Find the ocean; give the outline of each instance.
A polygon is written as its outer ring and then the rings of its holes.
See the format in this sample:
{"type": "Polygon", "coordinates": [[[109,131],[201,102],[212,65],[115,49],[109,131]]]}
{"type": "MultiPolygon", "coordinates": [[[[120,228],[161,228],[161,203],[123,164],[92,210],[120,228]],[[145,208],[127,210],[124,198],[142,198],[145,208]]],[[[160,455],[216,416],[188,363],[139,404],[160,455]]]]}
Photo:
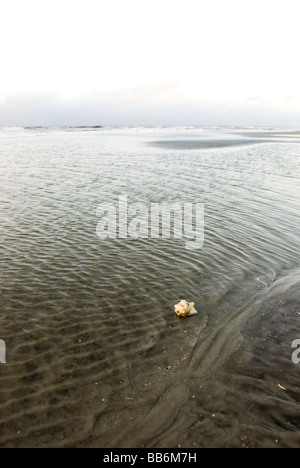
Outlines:
{"type": "Polygon", "coordinates": [[[300,365],[292,360],[293,342],[300,338],[300,254],[299,249],[300,133],[292,128],[218,127],[196,126],[174,127],[96,127],[0,127],[0,203],[1,209],[0,240],[0,341],[5,344],[6,357],[0,365],[0,447],[135,447],[160,448],[235,447],[300,447],[300,365]],[[203,206],[203,242],[188,250],[185,239],[175,236],[171,217],[170,235],[151,236],[150,226],[139,236],[142,221],[149,220],[151,204],[203,206]],[[118,211],[120,197],[125,197],[132,210],[147,212],[136,224],[136,235],[121,236],[118,227],[122,213],[118,211]],[[99,225],[106,207],[116,211],[114,235],[104,235],[99,237],[99,225]],[[181,319],[174,314],[174,305],[182,299],[194,302],[199,315],[181,319]]]}

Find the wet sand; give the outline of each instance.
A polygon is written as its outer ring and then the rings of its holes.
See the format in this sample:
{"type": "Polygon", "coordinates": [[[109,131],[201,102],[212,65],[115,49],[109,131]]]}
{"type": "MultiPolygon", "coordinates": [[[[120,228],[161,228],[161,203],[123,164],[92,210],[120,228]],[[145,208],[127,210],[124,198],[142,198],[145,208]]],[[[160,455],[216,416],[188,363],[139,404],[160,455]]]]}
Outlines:
{"type": "Polygon", "coordinates": [[[212,140],[204,139],[202,140],[172,140],[156,141],[150,145],[160,147],[167,149],[180,150],[204,149],[233,147],[246,146],[261,143],[265,143],[271,141],[267,139],[258,139],[254,140],[248,139],[214,139],[212,140]]]}
{"type": "Polygon", "coordinates": [[[267,139],[265,138],[282,137],[288,138],[292,137],[299,138],[300,134],[300,131],[297,130],[293,131],[280,131],[268,130],[270,131],[259,132],[255,131],[251,132],[240,132],[235,134],[237,135],[254,138],[262,138],[267,139]]]}
{"type": "Polygon", "coordinates": [[[238,398],[236,400],[237,421],[241,424],[236,429],[235,440],[230,445],[238,446],[242,440],[245,446],[268,447],[291,447],[298,448],[300,443],[300,418],[299,403],[300,385],[299,381],[300,365],[292,362],[292,342],[299,337],[300,321],[300,270],[294,273],[276,281],[266,292],[256,306],[258,310],[242,330],[243,340],[239,350],[227,361],[222,371],[222,380],[225,386],[231,379],[235,379],[238,398]]]}
{"type": "Polygon", "coordinates": [[[291,342],[299,337],[299,253],[299,182],[298,145],[270,143],[221,147],[197,148],[171,148],[154,142],[189,139],[175,129],[167,136],[111,135],[101,136],[99,131],[52,134],[8,138],[0,142],[0,192],[2,212],[0,254],[0,338],[7,344],[7,364],[0,364],[0,447],[7,447],[187,447],[299,447],[299,421],[300,401],[297,381],[300,367],[291,362],[291,342]],[[205,202],[205,243],[203,249],[187,252],[184,241],[172,239],[111,239],[104,242],[96,237],[97,204],[115,200],[127,193],[130,202],[205,202]],[[181,320],[174,313],[174,305],[182,298],[194,302],[199,315],[181,320]]]}
{"type": "Polygon", "coordinates": [[[133,442],[138,446],[163,447],[174,447],[178,444],[187,448],[203,447],[231,448],[252,447],[299,447],[300,441],[299,377],[300,365],[293,364],[291,358],[292,351],[291,342],[299,336],[300,316],[300,271],[298,270],[276,281],[265,289],[253,305],[250,300],[242,309],[236,305],[236,291],[231,291],[222,301],[223,312],[230,308],[235,311],[227,314],[225,319],[212,320],[197,338],[184,371],[166,388],[147,415],[136,429],[118,442],[124,446],[133,442]],[[189,390],[185,384],[189,381],[189,390]]]}

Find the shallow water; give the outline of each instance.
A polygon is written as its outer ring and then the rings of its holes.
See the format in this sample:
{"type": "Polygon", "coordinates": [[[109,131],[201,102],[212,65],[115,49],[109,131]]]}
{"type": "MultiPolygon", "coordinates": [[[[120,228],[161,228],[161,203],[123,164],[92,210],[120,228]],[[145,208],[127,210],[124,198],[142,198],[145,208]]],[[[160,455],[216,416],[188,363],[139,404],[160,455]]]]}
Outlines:
{"type": "Polygon", "coordinates": [[[280,446],[300,446],[300,402],[298,378],[300,366],[291,363],[292,341],[300,337],[299,208],[299,142],[296,137],[283,139],[263,129],[251,129],[253,136],[244,136],[248,129],[190,127],[184,128],[0,129],[1,254],[0,259],[0,338],[6,342],[7,364],[0,364],[0,447],[135,447],[280,446]],[[99,239],[96,234],[98,204],[117,203],[119,195],[128,195],[128,203],[186,202],[205,203],[205,242],[202,249],[188,251],[181,239],[99,239]],[[173,306],[182,298],[194,301],[199,315],[185,320],[174,317],[173,306]]]}

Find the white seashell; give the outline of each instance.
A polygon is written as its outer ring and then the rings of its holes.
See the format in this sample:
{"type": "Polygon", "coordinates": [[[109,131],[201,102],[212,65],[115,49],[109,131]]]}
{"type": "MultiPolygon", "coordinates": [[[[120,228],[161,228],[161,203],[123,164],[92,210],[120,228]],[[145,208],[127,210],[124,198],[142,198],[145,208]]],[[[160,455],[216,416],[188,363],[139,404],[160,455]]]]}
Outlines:
{"type": "Polygon", "coordinates": [[[175,310],[175,312],[178,316],[185,317],[189,317],[189,316],[198,314],[194,307],[195,303],[194,302],[190,302],[190,303],[184,300],[181,300],[179,303],[174,306],[175,310]]]}

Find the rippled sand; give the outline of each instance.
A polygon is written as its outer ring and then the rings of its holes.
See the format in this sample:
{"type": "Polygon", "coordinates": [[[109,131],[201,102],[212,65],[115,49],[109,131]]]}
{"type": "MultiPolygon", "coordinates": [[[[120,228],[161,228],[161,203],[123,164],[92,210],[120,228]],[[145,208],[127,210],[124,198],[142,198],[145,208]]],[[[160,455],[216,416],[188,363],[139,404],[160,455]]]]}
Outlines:
{"type": "Polygon", "coordinates": [[[292,340],[299,338],[299,166],[298,143],[256,142],[252,145],[207,147],[171,145],[175,135],[103,134],[99,132],[90,133],[77,132],[12,138],[0,141],[1,244],[0,269],[0,339],[6,340],[8,364],[0,364],[0,447],[173,447],[217,447],[267,446],[296,447],[300,445],[299,366],[292,363],[292,340]],[[127,194],[131,202],[191,201],[205,203],[205,244],[203,249],[191,252],[186,250],[182,241],[173,239],[99,240],[96,235],[98,203],[115,202],[121,194],[127,194]],[[199,316],[181,320],[174,315],[172,306],[182,298],[195,301],[199,316]]]}

